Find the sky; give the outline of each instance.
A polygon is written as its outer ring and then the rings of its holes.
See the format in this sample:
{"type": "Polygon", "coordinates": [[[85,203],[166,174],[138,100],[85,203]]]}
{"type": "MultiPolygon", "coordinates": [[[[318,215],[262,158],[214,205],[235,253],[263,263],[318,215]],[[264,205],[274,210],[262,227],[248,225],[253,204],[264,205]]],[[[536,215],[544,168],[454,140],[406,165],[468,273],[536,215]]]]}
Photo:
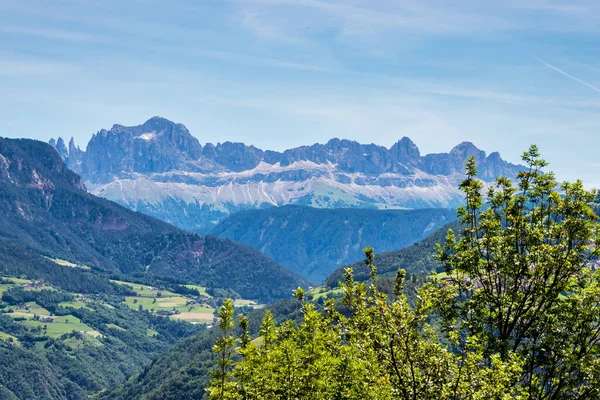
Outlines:
{"type": "Polygon", "coordinates": [[[214,0],[0,0],[0,136],[47,139],[72,136],[83,149],[93,133],[116,124],[139,125],[155,114],[182,123],[202,142],[242,141],[260,148],[278,150],[325,141],[335,137],[388,146],[407,135],[419,146],[421,153],[446,152],[461,141],[470,141],[487,152],[499,151],[504,158],[515,163],[531,143],[537,144],[560,180],[582,179],[588,187],[600,187],[600,1],[594,0],[214,0]]]}

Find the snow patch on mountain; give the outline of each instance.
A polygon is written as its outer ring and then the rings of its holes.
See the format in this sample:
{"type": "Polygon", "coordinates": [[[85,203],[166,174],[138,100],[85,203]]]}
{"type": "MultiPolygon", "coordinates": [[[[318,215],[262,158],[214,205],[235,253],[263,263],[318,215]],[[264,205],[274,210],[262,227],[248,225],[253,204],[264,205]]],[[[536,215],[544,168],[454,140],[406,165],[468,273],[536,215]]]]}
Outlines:
{"type": "Polygon", "coordinates": [[[156,132],[147,132],[149,133],[144,133],[137,137],[136,139],[140,139],[142,140],[149,141],[155,138],[156,138],[156,132]]]}

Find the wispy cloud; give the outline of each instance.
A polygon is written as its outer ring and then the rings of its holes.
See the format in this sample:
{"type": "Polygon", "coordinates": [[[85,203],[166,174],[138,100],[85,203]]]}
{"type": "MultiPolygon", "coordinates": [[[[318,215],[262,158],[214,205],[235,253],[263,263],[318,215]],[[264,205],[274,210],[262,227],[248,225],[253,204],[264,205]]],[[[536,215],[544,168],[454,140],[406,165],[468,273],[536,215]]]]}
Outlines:
{"type": "Polygon", "coordinates": [[[22,35],[39,37],[43,38],[77,42],[85,42],[95,40],[97,40],[97,37],[86,33],[57,29],[48,29],[12,26],[0,26],[0,32],[4,33],[22,35]]]}
{"type": "Polygon", "coordinates": [[[203,57],[215,59],[229,62],[278,68],[298,70],[317,72],[334,72],[330,68],[310,63],[300,62],[277,58],[255,55],[250,54],[216,51],[191,51],[191,53],[203,57]]]}
{"type": "Polygon", "coordinates": [[[582,109],[589,108],[600,109],[600,101],[594,101],[583,99],[567,99],[554,97],[538,96],[533,96],[516,93],[512,93],[494,90],[487,90],[456,87],[444,85],[436,85],[424,82],[419,84],[421,86],[414,89],[423,93],[460,98],[480,100],[490,102],[508,104],[518,106],[542,106],[562,108],[571,108],[582,109]]]}
{"type": "Polygon", "coordinates": [[[4,76],[11,75],[9,76],[30,75],[41,75],[58,73],[67,71],[68,70],[73,70],[74,66],[68,64],[34,60],[0,60],[0,76],[4,76]]]}
{"type": "MultiPolygon", "coordinates": [[[[548,0],[507,0],[500,2],[482,2],[478,0],[464,0],[453,2],[441,0],[289,0],[234,0],[239,12],[241,24],[251,33],[261,39],[279,41],[298,40],[310,40],[313,34],[321,31],[341,37],[351,37],[355,40],[366,41],[374,36],[379,39],[387,33],[399,33],[408,32],[414,35],[463,35],[477,32],[489,34],[534,29],[549,31],[598,31],[600,19],[600,1],[581,0],[574,4],[561,4],[548,0]]],[[[402,41],[413,39],[405,36],[402,41]]]]}
{"type": "Polygon", "coordinates": [[[237,0],[241,23],[249,32],[261,39],[279,41],[293,41],[306,44],[314,35],[318,36],[322,33],[333,34],[339,37],[350,37],[365,40],[386,32],[406,30],[423,33],[452,33],[465,32],[485,27],[509,25],[506,21],[492,16],[473,13],[466,7],[461,9],[444,6],[435,2],[423,2],[410,0],[401,2],[386,0],[372,0],[368,2],[319,0],[237,0]]]}
{"type": "Polygon", "coordinates": [[[595,91],[600,93],[600,88],[593,85],[585,81],[570,74],[555,66],[536,56],[534,56],[538,61],[547,67],[573,80],[582,84],[595,91]]]}

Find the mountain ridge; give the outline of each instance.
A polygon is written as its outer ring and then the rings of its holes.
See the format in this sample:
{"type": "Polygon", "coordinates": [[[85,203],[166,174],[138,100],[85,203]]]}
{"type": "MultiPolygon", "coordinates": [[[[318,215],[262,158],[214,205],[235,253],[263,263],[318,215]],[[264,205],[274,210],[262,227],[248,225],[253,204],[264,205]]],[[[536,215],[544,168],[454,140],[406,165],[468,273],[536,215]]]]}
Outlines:
{"type": "MultiPolygon", "coordinates": [[[[224,239],[185,232],[176,227],[142,214],[134,212],[114,203],[86,192],[80,177],[66,167],[60,156],[50,145],[33,140],[0,138],[0,206],[4,210],[0,215],[0,238],[26,246],[41,255],[78,262],[96,268],[128,274],[141,272],[187,280],[215,288],[231,289],[249,298],[266,301],[287,296],[297,285],[306,285],[305,280],[249,247],[224,239]]],[[[0,271],[10,267],[0,265],[0,271]]]]}
{"type": "Polygon", "coordinates": [[[282,151],[263,150],[243,143],[226,142],[201,144],[184,126],[160,117],[154,117],[140,125],[128,127],[116,124],[109,130],[102,129],[92,136],[84,152],[73,145],[67,150],[62,139],[50,141],[75,172],[80,172],[85,183],[92,193],[107,198],[136,211],[140,211],[190,231],[205,233],[230,214],[242,210],[294,204],[323,208],[454,208],[462,203],[462,195],[457,188],[464,175],[464,162],[472,155],[478,164],[480,179],[490,182],[501,175],[513,179],[522,167],[503,160],[497,152],[487,153],[469,142],[462,142],[446,153],[421,154],[417,146],[405,136],[388,148],[374,144],[361,144],[355,141],[334,138],[325,143],[302,146],[282,151]]]}

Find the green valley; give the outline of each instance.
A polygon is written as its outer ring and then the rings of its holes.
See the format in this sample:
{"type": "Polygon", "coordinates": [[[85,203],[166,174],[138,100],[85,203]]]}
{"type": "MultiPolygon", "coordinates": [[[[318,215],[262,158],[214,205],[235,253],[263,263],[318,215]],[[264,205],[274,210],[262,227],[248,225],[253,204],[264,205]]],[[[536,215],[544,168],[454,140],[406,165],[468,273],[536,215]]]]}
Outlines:
{"type": "MultiPolygon", "coordinates": [[[[109,385],[118,383],[135,373],[140,371],[173,342],[201,331],[203,327],[132,309],[125,303],[123,297],[109,294],[92,294],[70,293],[38,280],[1,277],[0,282],[0,360],[7,360],[16,353],[25,353],[32,359],[37,360],[29,373],[44,373],[37,368],[47,364],[48,372],[61,378],[57,380],[63,389],[68,386],[71,398],[84,398],[86,393],[96,392],[109,385]]],[[[23,373],[17,362],[16,368],[11,370],[0,369],[0,385],[23,398],[39,398],[32,380],[15,380],[15,374],[23,373]]],[[[48,398],[63,399],[62,394],[48,398]]]]}

